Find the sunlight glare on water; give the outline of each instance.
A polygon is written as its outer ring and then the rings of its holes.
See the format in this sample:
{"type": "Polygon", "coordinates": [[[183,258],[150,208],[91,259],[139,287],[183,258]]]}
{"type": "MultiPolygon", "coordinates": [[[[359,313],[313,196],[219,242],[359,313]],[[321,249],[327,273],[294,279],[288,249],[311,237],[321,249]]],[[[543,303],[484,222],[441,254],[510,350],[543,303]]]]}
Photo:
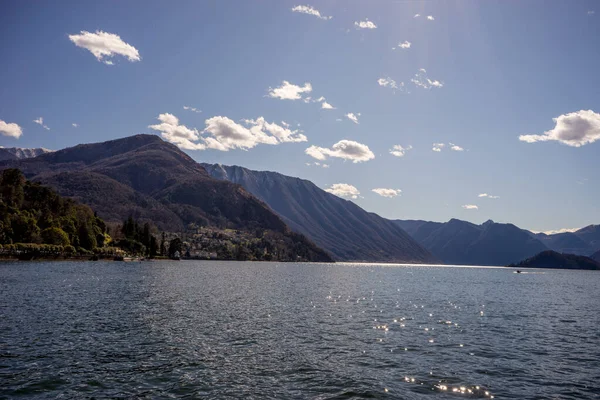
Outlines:
{"type": "Polygon", "coordinates": [[[597,333],[600,273],[583,271],[547,271],[543,274],[515,274],[503,268],[469,268],[360,264],[300,264],[186,261],[182,262],[108,263],[0,263],[0,397],[120,397],[319,398],[416,398],[452,396],[480,398],[593,398],[599,392],[600,338],[597,333]]]}

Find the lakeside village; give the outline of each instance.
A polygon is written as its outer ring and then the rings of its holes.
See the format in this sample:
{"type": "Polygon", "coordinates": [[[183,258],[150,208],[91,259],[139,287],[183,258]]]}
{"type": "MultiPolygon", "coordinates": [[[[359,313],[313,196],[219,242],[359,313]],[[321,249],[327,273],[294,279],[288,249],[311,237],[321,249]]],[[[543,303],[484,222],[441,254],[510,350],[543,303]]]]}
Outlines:
{"type": "Polygon", "coordinates": [[[7,259],[41,259],[108,260],[125,261],[147,259],[172,259],[223,260],[277,260],[277,251],[258,231],[253,235],[247,232],[231,229],[220,229],[212,227],[202,227],[191,223],[183,233],[160,232],[148,223],[141,226],[131,218],[122,225],[108,223],[103,245],[88,249],[80,246],[53,244],[19,243],[0,245],[0,257],[7,259]]]}

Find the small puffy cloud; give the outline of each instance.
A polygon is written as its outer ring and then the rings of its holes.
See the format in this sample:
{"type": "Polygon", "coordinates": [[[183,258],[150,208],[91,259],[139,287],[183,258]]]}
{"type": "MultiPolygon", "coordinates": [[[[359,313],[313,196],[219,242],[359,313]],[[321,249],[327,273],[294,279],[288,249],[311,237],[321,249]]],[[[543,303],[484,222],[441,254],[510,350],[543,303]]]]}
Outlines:
{"type": "Polygon", "coordinates": [[[178,146],[183,149],[190,150],[203,150],[207,148],[206,144],[202,143],[196,143],[200,138],[200,134],[197,129],[191,129],[179,123],[179,119],[175,116],[169,113],[165,113],[158,116],[159,124],[151,125],[148,128],[161,132],[161,136],[166,140],[178,146]]]}
{"type": "Polygon", "coordinates": [[[51,129],[46,125],[44,124],[42,116],[37,119],[33,120],[33,122],[43,127],[44,129],[49,130],[51,129]]]}
{"type": "Polygon", "coordinates": [[[400,189],[380,188],[376,188],[371,191],[383,197],[390,198],[392,198],[400,195],[402,191],[400,189]]]}
{"type": "Polygon", "coordinates": [[[355,163],[368,161],[375,158],[374,154],[367,145],[349,140],[341,140],[333,145],[331,148],[325,148],[313,145],[305,150],[306,154],[318,160],[323,161],[330,157],[340,158],[345,160],[349,160],[355,163]]]}
{"type": "Polygon", "coordinates": [[[12,137],[16,139],[18,139],[22,134],[22,129],[18,124],[14,123],[8,123],[2,120],[0,120],[0,132],[3,136],[12,137]]]}
{"type": "Polygon", "coordinates": [[[595,14],[595,11],[591,10],[589,11],[587,11],[587,15],[591,15],[590,16],[595,14]]]}
{"type": "Polygon", "coordinates": [[[110,58],[119,55],[126,57],[131,62],[140,61],[139,51],[131,45],[123,41],[118,35],[101,31],[97,31],[93,33],[86,31],[81,31],[80,34],[69,35],[69,39],[77,46],[89,50],[100,62],[104,62],[109,65],[113,65],[113,62],[109,60],[102,60],[106,57],[110,58]]]}
{"type": "MultiPolygon", "coordinates": [[[[313,102],[317,102],[321,103],[321,109],[325,109],[332,110],[337,108],[335,107],[326,101],[325,97],[322,96],[314,100],[311,101],[313,102]]],[[[309,99],[310,101],[310,98],[309,99]]]]}
{"type": "Polygon", "coordinates": [[[305,142],[308,138],[297,130],[292,130],[288,127],[268,122],[262,117],[252,120],[244,120],[245,125],[240,124],[227,117],[217,116],[205,120],[206,127],[202,132],[187,127],[179,123],[179,119],[170,113],[159,114],[160,124],[150,125],[149,128],[158,131],[164,139],[184,149],[191,150],[198,150],[213,149],[223,151],[228,151],[234,149],[248,150],[260,144],[275,145],[288,142],[305,142]]]}
{"type": "Polygon", "coordinates": [[[539,135],[520,135],[518,140],[530,143],[545,141],[557,141],[573,147],[579,147],[600,140],[600,115],[591,110],[581,110],[579,111],[561,115],[553,120],[556,123],[554,128],[539,135]]]}
{"type": "Polygon", "coordinates": [[[412,148],[412,146],[402,147],[404,146],[399,145],[395,145],[388,151],[394,156],[399,157],[403,157],[407,151],[411,150],[412,148]]]}
{"type": "Polygon", "coordinates": [[[358,29],[376,29],[377,27],[377,25],[371,21],[369,21],[368,19],[364,21],[355,21],[354,26],[358,29]]]}
{"type": "Polygon", "coordinates": [[[494,199],[498,199],[499,197],[500,196],[496,196],[485,193],[482,193],[477,196],[480,198],[485,198],[494,199]]]}
{"type": "Polygon", "coordinates": [[[432,21],[435,19],[433,16],[429,15],[428,17],[427,15],[427,20],[432,21]]]}
{"type": "Polygon", "coordinates": [[[359,124],[358,117],[362,114],[358,113],[357,114],[351,113],[347,113],[345,116],[350,120],[356,124],[359,124]]]}
{"type": "Polygon", "coordinates": [[[307,5],[299,5],[292,8],[292,12],[296,12],[300,13],[314,16],[320,19],[327,20],[331,19],[333,17],[329,16],[324,16],[317,10],[311,6],[307,5]]]}
{"type": "Polygon", "coordinates": [[[422,68],[414,75],[416,76],[410,80],[418,87],[425,88],[423,89],[440,88],[444,86],[444,84],[437,80],[431,80],[427,75],[427,71],[422,68]]]}
{"type": "Polygon", "coordinates": [[[457,151],[461,152],[464,151],[464,147],[463,149],[462,147],[452,143],[449,143],[451,151],[457,151]]]}
{"type": "Polygon", "coordinates": [[[315,162],[313,163],[304,163],[308,166],[314,166],[312,165],[319,167],[325,168],[329,168],[329,165],[324,163],[315,162]]]}
{"type": "Polygon", "coordinates": [[[72,123],[72,126],[76,128],[80,126],[76,123],[72,123]]]}
{"type": "Polygon", "coordinates": [[[194,107],[188,106],[183,106],[183,109],[186,110],[191,111],[197,113],[201,113],[202,111],[194,107]]]}
{"type": "Polygon", "coordinates": [[[395,80],[394,80],[389,77],[385,78],[379,78],[377,81],[378,85],[384,87],[388,87],[394,89],[398,89],[398,86],[395,80]]]}
{"type": "Polygon", "coordinates": [[[357,188],[352,185],[344,183],[333,184],[330,188],[324,190],[339,197],[357,199],[360,194],[360,192],[357,188]]]}
{"type": "Polygon", "coordinates": [[[432,148],[433,151],[436,152],[441,152],[445,145],[444,143],[433,143],[432,148]]]}
{"type": "Polygon", "coordinates": [[[463,205],[462,208],[466,210],[478,210],[478,206],[477,205],[469,204],[465,204],[467,205],[463,205]]]}
{"type": "Polygon", "coordinates": [[[407,41],[405,41],[398,44],[398,47],[402,49],[407,49],[411,48],[411,42],[407,41]]]}
{"type": "Polygon", "coordinates": [[[305,83],[304,86],[299,86],[291,83],[287,81],[283,81],[280,87],[273,88],[269,88],[268,96],[272,98],[276,98],[284,100],[297,100],[302,98],[302,93],[310,93],[312,90],[312,85],[309,83],[305,83]]]}
{"type": "Polygon", "coordinates": [[[417,18],[421,16],[421,15],[417,13],[417,14],[414,15],[414,18],[417,18]]]}

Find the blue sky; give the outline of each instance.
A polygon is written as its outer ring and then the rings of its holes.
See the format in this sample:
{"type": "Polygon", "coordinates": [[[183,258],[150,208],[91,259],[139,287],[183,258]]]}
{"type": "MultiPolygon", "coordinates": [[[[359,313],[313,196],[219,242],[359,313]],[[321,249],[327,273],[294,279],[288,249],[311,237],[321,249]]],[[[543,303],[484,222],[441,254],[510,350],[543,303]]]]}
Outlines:
{"type": "Polygon", "coordinates": [[[155,133],[179,144],[197,161],[241,165],[252,169],[276,171],[310,180],[325,189],[335,188],[364,208],[386,217],[444,221],[454,217],[479,223],[490,219],[540,231],[579,227],[600,222],[600,152],[600,4],[595,1],[449,1],[445,2],[423,1],[224,1],[138,2],[4,2],[0,14],[0,49],[2,56],[0,111],[0,146],[45,147],[53,149],[123,137],[139,133],[155,133]],[[395,144],[407,149],[401,158],[389,153],[395,144]],[[307,8],[291,10],[300,4],[319,11],[321,18],[307,8]],[[98,48],[117,53],[100,55],[98,48]],[[289,90],[278,90],[286,80],[289,90]],[[325,102],[336,109],[322,109],[325,102]]]}

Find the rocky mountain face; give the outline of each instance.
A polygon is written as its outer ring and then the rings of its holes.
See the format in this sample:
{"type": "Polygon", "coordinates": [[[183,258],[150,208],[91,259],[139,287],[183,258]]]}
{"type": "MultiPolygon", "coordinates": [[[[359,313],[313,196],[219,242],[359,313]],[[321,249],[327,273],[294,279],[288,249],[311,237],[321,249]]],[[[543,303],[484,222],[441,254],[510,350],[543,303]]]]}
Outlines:
{"type": "Polygon", "coordinates": [[[408,235],[396,224],[373,213],[369,213],[350,201],[340,198],[321,189],[309,181],[284,175],[274,172],[249,170],[244,167],[202,164],[212,177],[242,185],[247,190],[266,203],[294,230],[305,235],[340,261],[434,263],[439,261],[408,235]]]}
{"type": "Polygon", "coordinates": [[[267,230],[277,233],[296,244],[314,261],[329,261],[331,257],[305,238],[292,232],[282,219],[261,201],[240,186],[230,182],[212,178],[201,166],[175,146],[154,135],[137,135],[131,137],[99,143],[78,145],[74,147],[21,160],[7,160],[0,162],[0,169],[11,167],[20,169],[28,178],[54,188],[60,195],[70,197],[90,206],[107,222],[121,222],[130,215],[142,222],[150,221],[163,231],[181,232],[190,224],[256,232],[267,230]]]}
{"type": "Polygon", "coordinates": [[[7,160],[16,160],[29,158],[36,157],[40,155],[52,152],[53,151],[43,148],[20,148],[15,147],[11,148],[0,148],[0,161],[7,160]]]}
{"type": "Polygon", "coordinates": [[[547,249],[547,247],[528,232],[521,229],[512,224],[502,224],[491,221],[478,225],[452,218],[449,222],[442,223],[416,220],[398,220],[394,221],[418,242],[426,248],[435,256],[440,258],[444,263],[462,265],[494,265],[501,266],[517,262],[547,249]]]}

